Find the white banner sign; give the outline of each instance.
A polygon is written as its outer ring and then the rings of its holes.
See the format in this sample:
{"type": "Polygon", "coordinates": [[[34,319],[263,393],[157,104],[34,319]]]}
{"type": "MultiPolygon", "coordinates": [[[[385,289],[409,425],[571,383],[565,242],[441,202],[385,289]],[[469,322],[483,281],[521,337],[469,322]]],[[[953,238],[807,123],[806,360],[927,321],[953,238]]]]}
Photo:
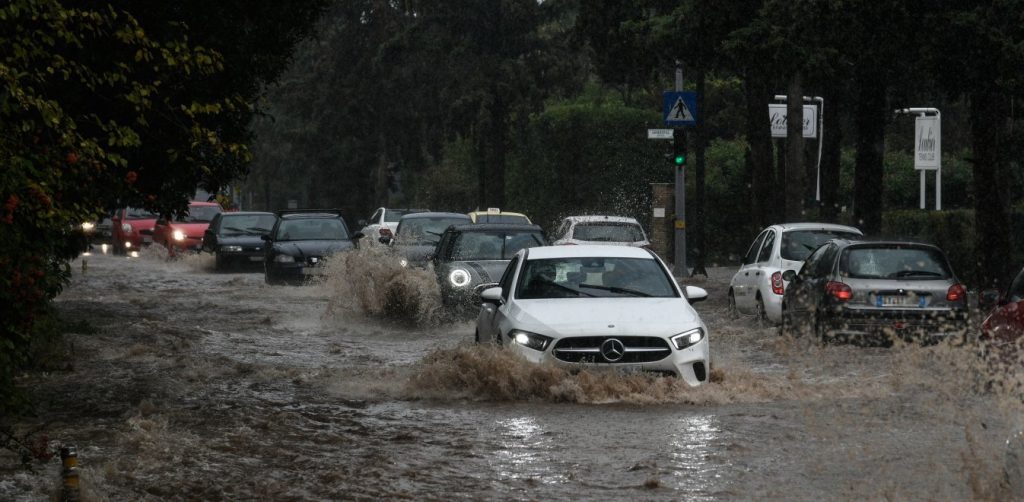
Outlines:
{"type": "Polygon", "coordinates": [[[936,170],[940,168],[941,154],[941,122],[939,117],[935,116],[926,116],[922,117],[917,117],[915,123],[915,145],[914,166],[916,170],[936,170]]]}
{"type": "MultiPolygon", "coordinates": [[[[787,104],[769,104],[769,113],[771,124],[772,137],[787,137],[787,104]]],[[[817,127],[818,123],[817,118],[817,107],[813,105],[803,105],[803,137],[808,138],[816,138],[818,135],[817,127]]]]}

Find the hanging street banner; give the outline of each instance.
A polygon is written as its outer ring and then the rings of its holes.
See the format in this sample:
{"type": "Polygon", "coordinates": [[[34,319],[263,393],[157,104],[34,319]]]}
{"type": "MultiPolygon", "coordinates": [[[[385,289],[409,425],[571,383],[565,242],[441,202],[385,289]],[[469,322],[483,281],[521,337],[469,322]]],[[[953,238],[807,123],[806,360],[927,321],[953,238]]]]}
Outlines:
{"type": "Polygon", "coordinates": [[[915,143],[914,166],[916,170],[936,170],[940,168],[941,156],[941,119],[937,116],[918,116],[915,121],[915,143]]]}
{"type": "MultiPolygon", "coordinates": [[[[771,127],[772,137],[779,138],[783,138],[787,137],[787,104],[769,104],[769,115],[771,123],[771,127]]],[[[805,105],[803,107],[803,121],[802,136],[806,138],[818,138],[818,132],[817,107],[813,105],[805,105]]]]}
{"type": "Polygon", "coordinates": [[[664,123],[669,126],[692,126],[696,125],[697,109],[697,96],[696,92],[690,91],[665,91],[663,94],[663,113],[664,123]]]}

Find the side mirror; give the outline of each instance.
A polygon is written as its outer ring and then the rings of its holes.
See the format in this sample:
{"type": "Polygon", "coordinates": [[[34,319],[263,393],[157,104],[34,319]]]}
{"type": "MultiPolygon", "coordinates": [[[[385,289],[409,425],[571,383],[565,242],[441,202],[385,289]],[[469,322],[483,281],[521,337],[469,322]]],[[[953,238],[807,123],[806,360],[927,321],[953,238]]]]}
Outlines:
{"type": "Polygon", "coordinates": [[[481,301],[485,303],[500,304],[502,300],[501,297],[502,292],[502,288],[498,287],[490,287],[480,292],[481,301]]]}
{"type": "Polygon", "coordinates": [[[783,272],[782,277],[785,281],[790,282],[792,282],[797,279],[798,276],[794,270],[787,270],[783,272]]]}
{"type": "Polygon", "coordinates": [[[367,220],[363,219],[359,219],[357,223],[359,226],[363,227],[367,226],[367,220]]]}
{"type": "Polygon", "coordinates": [[[268,242],[271,242],[272,240],[269,234],[261,234],[260,236],[261,240],[268,242]]]}
{"type": "Polygon", "coordinates": [[[692,304],[705,300],[709,296],[706,290],[702,288],[693,286],[686,286],[684,291],[688,301],[692,304]]]}
{"type": "Polygon", "coordinates": [[[365,234],[360,231],[358,231],[352,234],[352,238],[353,240],[357,240],[361,239],[365,237],[365,234]]]}
{"type": "Polygon", "coordinates": [[[978,305],[981,310],[986,311],[990,310],[995,307],[1004,304],[1001,300],[999,291],[995,289],[985,289],[980,292],[978,301],[978,305]]]}

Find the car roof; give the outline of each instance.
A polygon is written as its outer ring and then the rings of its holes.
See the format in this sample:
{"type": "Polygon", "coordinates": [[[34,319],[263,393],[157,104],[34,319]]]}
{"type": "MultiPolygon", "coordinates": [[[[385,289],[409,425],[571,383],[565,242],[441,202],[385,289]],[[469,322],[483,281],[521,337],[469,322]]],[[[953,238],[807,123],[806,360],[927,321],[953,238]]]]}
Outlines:
{"type": "Polygon", "coordinates": [[[234,216],[259,215],[269,215],[274,216],[274,213],[257,211],[233,211],[229,212],[225,212],[221,213],[224,217],[234,216]]]}
{"type": "Polygon", "coordinates": [[[785,223],[770,225],[783,231],[798,230],[829,230],[849,232],[863,235],[862,231],[855,227],[844,225],[828,223],[806,222],[797,222],[795,223],[785,223]]]}
{"type": "Polygon", "coordinates": [[[521,216],[526,217],[526,215],[522,213],[516,212],[504,211],[492,212],[484,210],[478,210],[476,211],[472,211],[466,214],[471,215],[502,215],[521,216]]]}
{"type": "Polygon", "coordinates": [[[914,247],[940,249],[938,246],[928,243],[903,239],[832,239],[831,241],[836,243],[842,247],[869,247],[873,246],[882,247],[882,246],[889,247],[895,246],[906,247],[914,247]]]}
{"type": "Polygon", "coordinates": [[[502,230],[511,231],[531,231],[542,232],[542,228],[538,225],[532,224],[494,223],[483,223],[481,224],[463,224],[450,226],[449,229],[454,232],[461,232],[465,233],[472,232],[498,231],[502,230]]]}
{"type": "Polygon", "coordinates": [[[564,219],[574,222],[605,222],[628,223],[639,223],[635,218],[629,217],[602,215],[587,215],[583,216],[569,216],[564,219]]]}
{"type": "Polygon", "coordinates": [[[342,215],[335,213],[327,213],[305,212],[300,212],[298,213],[290,213],[280,214],[279,217],[283,219],[296,219],[319,218],[337,218],[342,219],[342,215]]]}
{"type": "Polygon", "coordinates": [[[654,259],[652,253],[646,249],[627,246],[589,245],[574,245],[570,246],[547,246],[530,248],[527,256],[527,260],[558,258],[603,257],[654,259]]]}
{"type": "Polygon", "coordinates": [[[463,213],[443,212],[421,212],[417,213],[407,214],[402,216],[401,220],[410,219],[427,218],[446,217],[459,218],[469,220],[469,216],[463,213]]]}

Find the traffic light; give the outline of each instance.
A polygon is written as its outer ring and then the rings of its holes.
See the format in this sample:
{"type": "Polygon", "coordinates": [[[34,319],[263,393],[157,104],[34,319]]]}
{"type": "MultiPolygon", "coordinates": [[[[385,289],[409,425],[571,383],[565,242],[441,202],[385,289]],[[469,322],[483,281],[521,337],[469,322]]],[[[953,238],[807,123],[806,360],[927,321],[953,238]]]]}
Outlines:
{"type": "Polygon", "coordinates": [[[686,140],[686,136],[684,130],[677,130],[674,136],[673,147],[673,154],[671,158],[673,165],[679,168],[682,168],[686,166],[687,157],[686,140]]]}

